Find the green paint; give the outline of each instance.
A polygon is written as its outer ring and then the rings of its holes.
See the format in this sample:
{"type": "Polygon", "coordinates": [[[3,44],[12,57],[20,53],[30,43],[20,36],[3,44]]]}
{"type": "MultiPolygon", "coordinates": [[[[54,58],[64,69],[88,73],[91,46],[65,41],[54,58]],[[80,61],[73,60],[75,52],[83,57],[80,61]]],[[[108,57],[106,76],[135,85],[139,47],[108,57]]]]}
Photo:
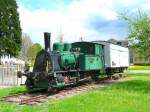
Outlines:
{"type": "Polygon", "coordinates": [[[72,46],[71,43],[65,43],[64,46],[64,51],[70,51],[72,46]]]}
{"type": "Polygon", "coordinates": [[[61,58],[60,63],[61,67],[63,67],[74,66],[76,63],[76,58],[75,54],[68,51],[63,51],[65,52],[60,52],[61,58]]]}
{"type": "Polygon", "coordinates": [[[103,65],[101,58],[99,56],[85,55],[80,55],[79,60],[79,68],[83,70],[93,70],[100,69],[104,66],[103,65]]]}
{"type": "Polygon", "coordinates": [[[48,83],[50,82],[46,79],[42,79],[44,80],[40,80],[36,83],[35,83],[34,87],[37,88],[48,88],[48,83]]]}
{"type": "Polygon", "coordinates": [[[80,54],[79,59],[79,68],[83,70],[99,70],[104,68],[104,60],[103,51],[104,53],[103,49],[103,45],[92,43],[78,43],[74,46],[79,47],[81,47],[81,51],[83,51],[83,54],[80,54]]]}
{"type": "Polygon", "coordinates": [[[57,88],[63,88],[65,85],[65,83],[63,82],[61,83],[57,83],[57,88]]]}
{"type": "Polygon", "coordinates": [[[54,43],[53,46],[53,50],[56,51],[63,51],[64,49],[64,44],[62,43],[54,43]]]}

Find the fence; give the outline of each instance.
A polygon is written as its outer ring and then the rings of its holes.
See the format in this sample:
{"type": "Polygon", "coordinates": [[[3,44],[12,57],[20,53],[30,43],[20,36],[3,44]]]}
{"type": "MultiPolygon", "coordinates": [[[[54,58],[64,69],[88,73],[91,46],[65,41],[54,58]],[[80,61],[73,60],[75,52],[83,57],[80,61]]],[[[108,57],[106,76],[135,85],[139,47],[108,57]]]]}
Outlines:
{"type": "Polygon", "coordinates": [[[26,79],[24,78],[26,77],[18,78],[17,75],[17,71],[23,71],[23,66],[21,65],[0,65],[0,84],[1,88],[3,86],[16,86],[22,84],[24,84],[26,79]]]}

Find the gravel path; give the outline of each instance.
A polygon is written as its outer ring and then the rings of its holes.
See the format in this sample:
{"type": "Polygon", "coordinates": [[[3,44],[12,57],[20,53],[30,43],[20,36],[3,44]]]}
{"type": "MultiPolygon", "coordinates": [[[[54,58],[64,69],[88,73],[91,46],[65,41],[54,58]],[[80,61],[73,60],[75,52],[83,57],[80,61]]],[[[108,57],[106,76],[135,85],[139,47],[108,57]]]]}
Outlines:
{"type": "Polygon", "coordinates": [[[150,70],[128,70],[127,73],[150,73],[150,70]]]}

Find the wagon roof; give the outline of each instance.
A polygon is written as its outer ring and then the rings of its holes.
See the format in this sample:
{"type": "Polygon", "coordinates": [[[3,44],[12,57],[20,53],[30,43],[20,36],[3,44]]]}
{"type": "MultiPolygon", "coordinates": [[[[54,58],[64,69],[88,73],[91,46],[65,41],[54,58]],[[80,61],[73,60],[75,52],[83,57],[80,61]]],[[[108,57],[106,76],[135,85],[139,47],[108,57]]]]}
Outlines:
{"type": "Polygon", "coordinates": [[[128,48],[127,46],[124,46],[117,44],[107,41],[100,40],[98,41],[93,41],[91,42],[102,44],[104,45],[111,44],[123,47],[128,48]]]}
{"type": "Polygon", "coordinates": [[[82,41],[78,42],[74,42],[73,44],[78,43],[82,43],[93,44],[97,44],[105,46],[109,44],[111,44],[116,45],[122,47],[127,48],[129,47],[126,47],[116,44],[106,41],[90,41],[92,42],[86,41],[82,41]]]}
{"type": "Polygon", "coordinates": [[[79,43],[83,43],[92,44],[98,44],[104,46],[104,44],[96,42],[83,41],[79,41],[81,42],[74,42],[73,44],[79,43]]]}

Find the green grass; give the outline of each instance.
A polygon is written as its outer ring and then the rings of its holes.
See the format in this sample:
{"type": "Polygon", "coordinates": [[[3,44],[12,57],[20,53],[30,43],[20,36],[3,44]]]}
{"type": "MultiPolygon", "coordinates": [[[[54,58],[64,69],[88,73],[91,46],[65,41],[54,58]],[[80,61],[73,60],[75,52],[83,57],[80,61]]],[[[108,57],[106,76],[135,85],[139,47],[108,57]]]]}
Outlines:
{"type": "Polygon", "coordinates": [[[23,93],[27,92],[26,88],[23,86],[19,87],[8,88],[0,89],[0,96],[4,96],[11,95],[19,93],[23,93]]]}
{"type": "MultiPolygon", "coordinates": [[[[102,89],[102,88],[97,89],[86,93],[62,100],[54,101],[50,101],[41,105],[37,106],[21,106],[11,103],[4,102],[0,102],[0,112],[148,112],[150,109],[150,74],[128,74],[131,78],[132,80],[116,83],[102,89]]],[[[7,96],[9,94],[13,94],[16,92],[23,92],[25,91],[24,87],[21,87],[21,91],[19,88],[7,89],[1,89],[0,92],[0,96],[4,96],[5,92],[7,96]]]]}
{"type": "Polygon", "coordinates": [[[129,66],[129,68],[127,69],[132,70],[150,70],[150,66],[145,65],[147,66],[141,65],[135,65],[133,66],[129,66]]]}

